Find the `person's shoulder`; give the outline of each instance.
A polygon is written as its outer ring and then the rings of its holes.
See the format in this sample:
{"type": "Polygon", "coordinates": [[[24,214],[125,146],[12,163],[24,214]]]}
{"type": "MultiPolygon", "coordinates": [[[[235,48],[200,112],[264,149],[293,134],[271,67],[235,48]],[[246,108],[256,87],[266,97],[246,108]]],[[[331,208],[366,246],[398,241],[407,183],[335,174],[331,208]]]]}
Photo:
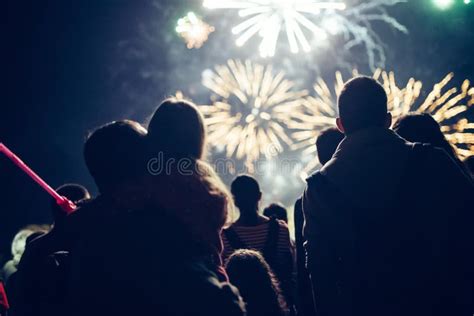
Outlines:
{"type": "Polygon", "coordinates": [[[323,170],[318,170],[309,176],[306,180],[308,187],[314,185],[318,184],[319,183],[323,180],[322,178],[324,177],[322,171],[323,170]]]}
{"type": "Polygon", "coordinates": [[[417,143],[411,143],[407,145],[411,147],[412,157],[417,160],[421,164],[428,166],[436,166],[440,167],[444,165],[456,165],[455,161],[453,160],[445,150],[441,148],[435,147],[429,144],[417,143]]]}
{"type": "Polygon", "coordinates": [[[302,201],[303,197],[301,195],[296,201],[294,205],[294,209],[296,210],[300,210],[302,207],[302,201]]]}
{"type": "Polygon", "coordinates": [[[433,145],[425,143],[420,143],[416,142],[414,143],[406,142],[405,145],[413,154],[417,154],[417,155],[421,154],[432,155],[440,155],[445,154],[444,150],[440,148],[434,147],[433,145]]]}
{"type": "Polygon", "coordinates": [[[227,227],[222,230],[225,231],[234,230],[235,228],[242,227],[240,226],[235,222],[233,223],[227,227]]]}
{"type": "Polygon", "coordinates": [[[289,226],[288,225],[285,221],[278,219],[276,219],[276,221],[278,224],[280,228],[287,230],[289,230],[289,226]]]}

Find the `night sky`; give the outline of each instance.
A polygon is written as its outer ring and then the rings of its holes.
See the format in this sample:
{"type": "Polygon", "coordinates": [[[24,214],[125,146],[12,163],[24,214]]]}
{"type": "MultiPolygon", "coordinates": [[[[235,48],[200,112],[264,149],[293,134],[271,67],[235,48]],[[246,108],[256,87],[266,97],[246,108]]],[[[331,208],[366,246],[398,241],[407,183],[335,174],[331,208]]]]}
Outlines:
{"type": "MultiPolygon", "coordinates": [[[[8,1],[3,10],[7,20],[2,25],[2,62],[4,74],[0,122],[0,140],[14,150],[35,170],[54,187],[67,182],[82,183],[95,193],[95,188],[82,160],[82,145],[87,132],[97,126],[113,120],[128,118],[144,122],[160,100],[180,90],[197,102],[207,102],[209,92],[201,88],[201,71],[229,58],[250,58],[260,61],[251,46],[238,49],[228,39],[228,29],[217,29],[203,49],[188,51],[174,31],[176,20],[190,10],[202,11],[199,0],[177,1],[120,0],[68,1],[8,1]]],[[[461,1],[449,10],[437,10],[430,0],[410,0],[405,4],[388,9],[390,13],[410,30],[406,36],[381,25],[379,34],[385,43],[387,56],[386,69],[395,71],[398,79],[404,83],[411,75],[423,81],[427,89],[451,70],[455,72],[455,84],[467,79],[474,80],[474,63],[472,57],[474,46],[474,4],[464,5],[461,1]]],[[[18,229],[29,223],[46,223],[50,221],[48,196],[4,158],[0,157],[1,204],[0,209],[0,254],[8,255],[10,239],[18,229]]],[[[341,67],[334,61],[340,58],[338,49],[328,50],[308,56],[304,62],[312,67],[305,67],[292,57],[276,57],[272,62],[278,67],[283,68],[294,81],[304,84],[319,75],[333,80],[335,71],[341,67]]],[[[368,74],[369,70],[363,51],[356,51],[343,57],[347,63],[368,74]]],[[[210,23],[219,18],[214,15],[210,23]]]]}

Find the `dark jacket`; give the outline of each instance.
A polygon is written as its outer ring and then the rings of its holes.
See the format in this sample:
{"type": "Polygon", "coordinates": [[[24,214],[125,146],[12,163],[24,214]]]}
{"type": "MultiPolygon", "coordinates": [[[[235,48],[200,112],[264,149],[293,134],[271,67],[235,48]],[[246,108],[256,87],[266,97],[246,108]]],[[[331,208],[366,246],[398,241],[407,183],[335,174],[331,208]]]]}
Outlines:
{"type": "Polygon", "coordinates": [[[315,315],[314,303],[309,274],[306,265],[306,252],[304,248],[303,228],[304,224],[304,216],[302,206],[302,198],[299,198],[296,202],[294,208],[294,225],[295,233],[296,255],[297,286],[297,299],[298,315],[305,316],[311,316],[315,315]]]}
{"type": "MultiPolygon", "coordinates": [[[[178,221],[160,209],[146,208],[129,210],[123,209],[118,212],[108,211],[104,212],[111,215],[102,222],[97,218],[95,224],[88,227],[88,233],[83,236],[72,254],[69,306],[69,315],[151,315],[176,316],[199,315],[244,315],[244,308],[237,290],[229,284],[219,282],[217,275],[213,271],[213,264],[196,252],[196,245],[188,230],[178,221]]],[[[105,204],[101,204],[100,208],[111,208],[105,204]]]]}
{"type": "Polygon", "coordinates": [[[472,230],[474,186],[459,168],[443,151],[427,146],[413,146],[388,129],[375,128],[359,131],[345,138],[339,146],[332,160],[323,167],[321,171],[309,178],[303,201],[306,247],[318,315],[418,315],[472,315],[472,258],[474,242],[472,230]]]}

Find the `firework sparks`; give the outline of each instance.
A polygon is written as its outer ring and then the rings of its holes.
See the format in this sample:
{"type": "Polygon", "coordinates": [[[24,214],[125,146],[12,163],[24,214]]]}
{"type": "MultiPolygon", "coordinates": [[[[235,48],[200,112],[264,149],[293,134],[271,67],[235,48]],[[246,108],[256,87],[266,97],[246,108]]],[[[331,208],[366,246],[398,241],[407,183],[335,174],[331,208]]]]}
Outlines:
{"type": "Polygon", "coordinates": [[[286,133],[286,126],[291,122],[290,114],[298,105],[302,98],[307,95],[307,91],[293,92],[294,83],[284,78],[284,72],[274,74],[271,66],[265,66],[246,61],[229,60],[226,65],[217,66],[214,71],[206,71],[203,75],[203,85],[216,94],[212,105],[201,106],[208,128],[209,141],[212,145],[226,149],[226,156],[230,158],[234,156],[238,159],[245,159],[246,165],[249,170],[253,170],[253,163],[261,157],[269,159],[284,150],[284,145],[291,145],[292,141],[286,133]]]}
{"type": "Polygon", "coordinates": [[[274,56],[279,35],[281,30],[285,29],[291,52],[295,53],[299,52],[300,48],[307,53],[311,48],[310,44],[303,30],[309,31],[315,36],[324,39],[327,35],[321,27],[311,21],[308,16],[318,15],[324,10],[344,10],[347,6],[342,2],[319,1],[309,0],[272,0],[268,1],[250,0],[244,0],[238,1],[232,0],[205,0],[203,5],[207,8],[212,9],[237,9],[239,16],[246,19],[232,29],[232,33],[238,35],[236,42],[237,46],[242,46],[253,36],[258,34],[262,39],[259,49],[262,57],[270,57],[274,56]]]}
{"type": "Polygon", "coordinates": [[[443,78],[440,82],[436,83],[431,91],[423,101],[419,102],[422,89],[422,82],[411,77],[405,87],[399,88],[396,83],[394,73],[377,70],[374,74],[374,78],[382,82],[384,87],[388,94],[389,108],[395,120],[399,117],[411,112],[420,113],[428,113],[437,121],[446,137],[455,147],[459,155],[463,158],[474,154],[474,123],[468,121],[466,117],[461,117],[461,114],[466,112],[474,103],[474,87],[471,87],[470,80],[464,80],[460,88],[453,87],[448,89],[449,84],[455,75],[451,72],[443,78]]]}
{"type": "Polygon", "coordinates": [[[238,15],[244,20],[232,29],[232,33],[238,36],[236,42],[237,46],[242,46],[256,34],[262,38],[259,48],[261,57],[270,57],[274,56],[280,33],[285,31],[291,52],[297,53],[301,50],[308,53],[313,46],[326,39],[330,36],[341,36],[345,41],[345,49],[350,50],[354,47],[361,45],[365,46],[371,67],[383,65],[385,58],[383,42],[372,27],[370,23],[377,21],[385,23],[399,31],[406,33],[407,29],[385,11],[387,7],[406,2],[406,0],[374,0],[367,3],[361,3],[349,8],[343,1],[291,0],[205,0],[203,6],[209,9],[233,9],[238,11],[238,15]]]}
{"type": "Polygon", "coordinates": [[[207,41],[209,36],[215,29],[211,26],[204,22],[196,16],[193,12],[189,12],[185,17],[179,19],[176,27],[176,31],[179,35],[185,42],[188,49],[196,48],[200,48],[207,41]]]}
{"type": "MultiPolygon", "coordinates": [[[[388,107],[395,121],[399,117],[411,112],[420,113],[427,113],[433,116],[440,125],[442,130],[446,137],[455,147],[459,155],[463,158],[474,154],[474,122],[470,122],[467,118],[461,117],[474,103],[474,89],[468,80],[464,81],[460,89],[454,87],[446,90],[454,76],[452,72],[444,77],[440,82],[436,84],[426,98],[421,102],[422,82],[411,77],[405,86],[399,86],[396,82],[394,73],[377,69],[372,76],[381,82],[388,94],[388,107]]],[[[291,135],[295,142],[294,149],[304,148],[303,155],[312,155],[316,152],[315,141],[321,130],[328,127],[335,126],[336,110],[336,100],[344,82],[341,73],[337,71],[334,88],[330,89],[324,80],[319,77],[314,87],[316,97],[310,96],[306,97],[304,102],[298,107],[298,111],[292,112],[293,122],[287,126],[295,130],[291,135]]],[[[303,172],[303,177],[313,170],[319,164],[317,157],[310,161],[303,172]]],[[[358,75],[356,70],[353,75],[358,75]]]]}
{"type": "Polygon", "coordinates": [[[334,32],[343,36],[346,41],[343,48],[348,51],[355,47],[362,46],[365,48],[370,68],[374,70],[378,67],[384,67],[386,58],[383,41],[372,26],[372,22],[381,22],[402,33],[407,34],[408,30],[405,26],[401,24],[387,12],[387,8],[403,3],[407,3],[407,0],[374,0],[361,3],[344,11],[345,14],[328,16],[327,21],[334,21],[328,25],[335,25],[334,32]]]}

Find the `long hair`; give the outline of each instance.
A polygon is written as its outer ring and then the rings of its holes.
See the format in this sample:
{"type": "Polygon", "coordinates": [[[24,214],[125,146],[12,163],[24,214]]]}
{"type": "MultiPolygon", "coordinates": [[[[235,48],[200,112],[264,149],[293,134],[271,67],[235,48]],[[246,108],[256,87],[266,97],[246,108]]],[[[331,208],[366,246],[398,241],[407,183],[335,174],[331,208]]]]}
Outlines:
{"type": "MultiPolygon", "coordinates": [[[[173,98],[168,98],[161,103],[155,111],[149,123],[148,128],[147,146],[149,153],[154,154],[163,153],[166,159],[187,159],[190,165],[186,167],[186,171],[190,171],[189,175],[199,182],[207,193],[219,198],[223,204],[224,211],[222,224],[225,226],[230,225],[234,210],[232,199],[228,189],[214,170],[206,161],[207,152],[206,137],[206,128],[203,116],[196,106],[192,102],[173,98]]],[[[183,175],[183,170],[177,170],[183,175]]]]}
{"type": "Polygon", "coordinates": [[[457,158],[455,150],[446,138],[437,122],[430,114],[424,113],[420,114],[416,113],[409,113],[399,118],[393,125],[393,130],[406,140],[413,142],[427,143],[433,146],[444,149],[452,158],[457,158]]]}
{"type": "Polygon", "coordinates": [[[152,151],[157,150],[175,158],[184,158],[203,159],[206,155],[206,130],[203,116],[194,104],[188,101],[174,98],[167,98],[156,109],[148,125],[148,137],[150,145],[152,151]]]}
{"type": "Polygon", "coordinates": [[[288,314],[288,308],[284,298],[278,281],[268,264],[260,253],[254,250],[242,249],[234,252],[228,259],[226,263],[226,269],[231,283],[237,287],[245,302],[248,316],[282,316],[288,314]]]}
{"type": "Polygon", "coordinates": [[[459,158],[453,145],[448,141],[443,133],[439,124],[430,114],[424,113],[420,114],[416,113],[410,113],[401,117],[394,123],[393,128],[394,131],[409,142],[413,142],[426,143],[439,148],[443,149],[466,174],[469,174],[465,166],[459,158]]]}

